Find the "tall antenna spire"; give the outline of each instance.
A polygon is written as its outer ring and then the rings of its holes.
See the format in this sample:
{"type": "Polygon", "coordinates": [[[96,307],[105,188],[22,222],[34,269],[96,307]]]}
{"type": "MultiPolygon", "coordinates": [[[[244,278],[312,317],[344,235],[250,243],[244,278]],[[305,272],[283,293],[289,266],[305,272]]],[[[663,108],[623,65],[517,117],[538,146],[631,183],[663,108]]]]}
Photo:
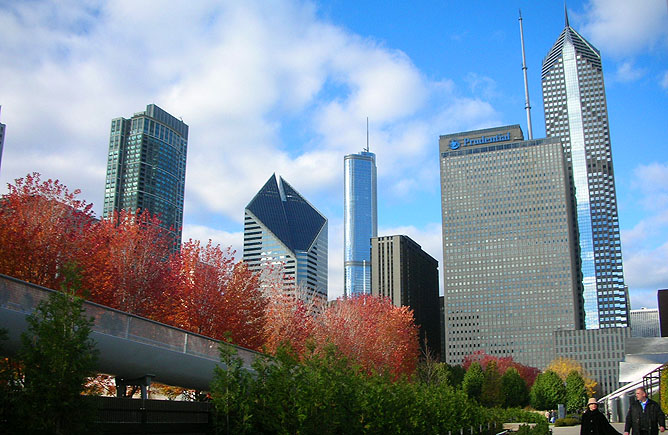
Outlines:
{"type": "Polygon", "coordinates": [[[531,114],[531,109],[529,95],[528,83],[524,41],[523,34],[523,25],[521,13],[521,10],[519,10],[519,20],[521,40],[522,58],[522,67],[524,79],[525,99],[525,108],[527,115],[528,138],[531,140],[533,139],[532,127],[531,114]]]}
{"type": "Polygon", "coordinates": [[[564,5],[565,19],[565,27],[570,27],[569,22],[568,14],[567,9],[566,1],[564,1],[564,5]]]}
{"type": "Polygon", "coordinates": [[[369,120],[368,115],[366,119],[367,126],[366,130],[367,134],[366,148],[365,151],[368,152],[369,152],[369,120]]]}

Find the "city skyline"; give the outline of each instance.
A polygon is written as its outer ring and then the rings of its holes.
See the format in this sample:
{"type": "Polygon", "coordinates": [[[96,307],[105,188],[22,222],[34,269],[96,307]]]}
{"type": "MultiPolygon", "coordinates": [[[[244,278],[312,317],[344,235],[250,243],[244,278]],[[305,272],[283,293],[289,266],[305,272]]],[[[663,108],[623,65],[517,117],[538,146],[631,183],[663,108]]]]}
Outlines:
{"type": "MultiPolygon", "coordinates": [[[[94,203],[96,214],[102,215],[109,119],[152,102],[188,122],[190,131],[183,239],[190,237],[234,246],[241,257],[243,222],[239,212],[272,172],[282,172],[330,221],[330,299],[343,294],[343,177],[340,170],[341,157],[361,149],[365,141],[365,118],[369,116],[371,147],[378,156],[378,235],[407,234],[435,258],[441,258],[438,135],[525,121],[517,9],[522,8],[535,138],[545,137],[540,85],[541,62],[563,26],[563,3],[542,4],[520,1],[480,5],[431,3],[391,8],[372,1],[361,5],[343,1],[321,6],[302,2],[273,2],[172,4],[158,13],[150,3],[63,4],[56,7],[46,2],[0,5],[0,37],[8,43],[0,47],[0,91],[3,121],[8,127],[0,177],[0,193],[6,192],[6,184],[34,170],[82,191],[82,198],[94,203]],[[156,37],[166,25],[172,30],[169,37],[156,37]]],[[[626,282],[629,286],[632,306],[656,306],[656,291],[668,283],[668,151],[665,128],[668,105],[668,12],[664,1],[649,1],[634,6],[622,1],[575,1],[567,3],[571,25],[601,51],[605,75],[626,282]]]]}

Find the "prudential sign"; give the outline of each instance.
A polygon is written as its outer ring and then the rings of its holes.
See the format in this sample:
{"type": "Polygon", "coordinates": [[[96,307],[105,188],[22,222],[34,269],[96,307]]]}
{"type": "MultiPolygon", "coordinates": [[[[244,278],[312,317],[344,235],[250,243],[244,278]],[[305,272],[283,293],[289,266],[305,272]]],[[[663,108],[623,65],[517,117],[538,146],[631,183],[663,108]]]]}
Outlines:
{"type": "Polygon", "coordinates": [[[492,136],[482,136],[478,138],[466,138],[458,140],[454,139],[450,141],[449,148],[452,150],[456,150],[463,146],[475,145],[482,144],[506,141],[510,140],[510,131],[505,134],[499,134],[492,136]]]}

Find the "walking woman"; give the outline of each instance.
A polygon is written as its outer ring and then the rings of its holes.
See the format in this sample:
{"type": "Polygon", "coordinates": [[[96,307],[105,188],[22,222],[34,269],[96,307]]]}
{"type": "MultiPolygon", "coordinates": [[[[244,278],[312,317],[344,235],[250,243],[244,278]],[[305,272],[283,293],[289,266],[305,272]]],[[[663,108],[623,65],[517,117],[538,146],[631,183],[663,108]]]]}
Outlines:
{"type": "Polygon", "coordinates": [[[598,404],[595,398],[589,398],[587,405],[587,409],[582,416],[581,421],[581,428],[580,435],[621,435],[609,422],[603,413],[598,408],[598,404]]]}

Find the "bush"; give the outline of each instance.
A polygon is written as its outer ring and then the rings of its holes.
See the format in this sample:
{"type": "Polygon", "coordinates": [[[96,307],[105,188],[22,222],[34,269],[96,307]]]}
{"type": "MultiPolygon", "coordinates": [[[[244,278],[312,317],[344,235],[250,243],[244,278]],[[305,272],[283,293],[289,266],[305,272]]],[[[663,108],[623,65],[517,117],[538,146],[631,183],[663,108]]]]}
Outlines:
{"type": "Polygon", "coordinates": [[[550,433],[549,426],[546,419],[543,418],[542,421],[538,422],[533,428],[528,425],[521,425],[516,433],[519,435],[546,435],[550,433]]]}
{"type": "Polygon", "coordinates": [[[580,420],[577,418],[571,417],[567,417],[562,419],[557,419],[554,424],[554,426],[558,427],[569,426],[574,426],[580,424],[580,420]]]}
{"type": "Polygon", "coordinates": [[[500,408],[487,409],[488,420],[499,423],[514,423],[518,422],[527,423],[536,423],[547,422],[547,421],[543,414],[518,408],[508,408],[506,409],[500,408]]]}

